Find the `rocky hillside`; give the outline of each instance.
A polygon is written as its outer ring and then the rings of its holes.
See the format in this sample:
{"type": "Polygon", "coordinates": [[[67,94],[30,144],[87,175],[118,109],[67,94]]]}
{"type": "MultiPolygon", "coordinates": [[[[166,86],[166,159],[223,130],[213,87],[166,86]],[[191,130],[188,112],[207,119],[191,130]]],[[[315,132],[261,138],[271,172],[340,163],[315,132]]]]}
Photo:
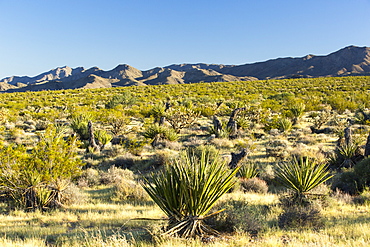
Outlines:
{"type": "Polygon", "coordinates": [[[22,76],[23,77],[16,76],[8,77],[0,80],[0,91],[6,92],[51,90],[85,88],[100,88],[141,85],[179,84],[188,83],[211,82],[246,81],[261,79],[278,79],[304,77],[322,77],[364,75],[370,75],[370,47],[362,47],[350,46],[339,50],[326,56],[321,56],[309,55],[299,58],[280,58],[251,64],[237,65],[205,64],[201,63],[197,64],[185,64],[171,65],[163,68],[157,67],[146,71],[142,71],[125,64],[119,65],[114,69],[107,71],[102,70],[96,67],[87,69],[80,67],[73,69],[67,66],[51,70],[34,77],[22,76]]]}

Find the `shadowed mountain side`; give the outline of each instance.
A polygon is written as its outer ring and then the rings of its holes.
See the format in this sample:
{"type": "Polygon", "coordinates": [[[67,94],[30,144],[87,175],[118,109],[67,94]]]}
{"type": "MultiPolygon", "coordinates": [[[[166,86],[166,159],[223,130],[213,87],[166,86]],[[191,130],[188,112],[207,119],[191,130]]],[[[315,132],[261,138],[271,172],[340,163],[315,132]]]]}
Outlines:
{"type": "Polygon", "coordinates": [[[148,85],[152,85],[171,84],[183,84],[185,83],[183,79],[185,73],[183,72],[173,70],[164,68],[160,68],[162,69],[156,71],[156,73],[148,73],[149,77],[145,78],[140,78],[142,82],[148,85]]]}
{"type": "Polygon", "coordinates": [[[201,69],[195,68],[186,72],[185,73],[184,79],[186,83],[190,83],[209,82],[217,82],[238,81],[249,81],[256,80],[258,79],[253,77],[247,76],[243,76],[239,77],[231,75],[226,75],[210,69],[201,69]]]}
{"type": "Polygon", "coordinates": [[[275,79],[297,77],[320,77],[333,76],[356,75],[361,75],[370,74],[370,47],[360,47],[350,46],[325,56],[318,56],[310,55],[300,58],[280,58],[263,62],[223,68],[220,72],[226,74],[230,74],[236,76],[250,75],[258,78],[259,79],[266,79],[273,78],[275,79]]]}
{"type": "Polygon", "coordinates": [[[208,70],[210,69],[219,72],[224,68],[231,68],[237,66],[235,65],[229,65],[215,64],[211,64],[199,63],[197,64],[176,64],[167,66],[164,68],[167,68],[178,71],[189,71],[195,69],[204,69],[208,70]]]}

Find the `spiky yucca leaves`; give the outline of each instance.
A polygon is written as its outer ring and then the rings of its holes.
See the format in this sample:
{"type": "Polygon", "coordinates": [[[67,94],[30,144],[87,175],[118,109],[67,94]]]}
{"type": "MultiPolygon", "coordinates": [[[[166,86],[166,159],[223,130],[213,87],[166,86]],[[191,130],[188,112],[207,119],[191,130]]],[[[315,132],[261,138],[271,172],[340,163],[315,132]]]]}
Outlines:
{"type": "Polygon", "coordinates": [[[259,172],[258,173],[257,165],[254,163],[246,163],[248,164],[244,164],[240,167],[239,174],[238,172],[239,176],[240,177],[244,179],[248,179],[253,178],[257,176],[259,172]]]}
{"type": "Polygon", "coordinates": [[[337,159],[341,161],[340,167],[344,167],[347,168],[351,167],[355,164],[353,160],[358,152],[359,148],[359,146],[355,143],[348,143],[350,144],[345,144],[341,146],[338,147],[337,152],[337,159]]]}
{"type": "Polygon", "coordinates": [[[88,127],[88,123],[91,119],[92,121],[92,116],[88,114],[75,114],[71,116],[71,119],[70,126],[73,130],[79,136],[81,140],[88,140],[89,138],[88,127]]]}
{"type": "Polygon", "coordinates": [[[287,132],[291,130],[292,129],[292,125],[293,125],[291,121],[287,118],[282,118],[277,121],[277,126],[279,130],[283,132],[287,132]]]}
{"type": "Polygon", "coordinates": [[[105,145],[107,145],[112,139],[113,138],[107,131],[103,130],[96,130],[94,133],[94,137],[98,140],[101,145],[101,149],[103,149],[105,145]]]}
{"type": "Polygon", "coordinates": [[[176,141],[179,137],[177,133],[171,128],[169,128],[165,126],[156,124],[153,124],[149,126],[148,127],[143,134],[144,137],[149,139],[153,139],[151,144],[154,148],[158,143],[159,142],[165,140],[172,141],[176,141]]]}
{"type": "Polygon", "coordinates": [[[218,199],[233,187],[236,181],[235,176],[239,168],[231,170],[216,157],[212,157],[203,151],[199,159],[194,155],[190,155],[186,152],[183,157],[169,165],[163,171],[158,174],[152,174],[149,179],[142,184],[144,188],[150,196],[169,218],[169,225],[166,234],[173,235],[177,235],[185,238],[199,236],[206,234],[217,234],[217,232],[204,223],[204,219],[218,213],[209,213],[212,208],[218,199]]]}
{"type": "Polygon", "coordinates": [[[311,159],[307,158],[300,158],[299,160],[295,159],[288,163],[283,163],[277,166],[276,175],[281,184],[288,189],[294,191],[296,196],[300,198],[304,197],[305,194],[314,188],[323,183],[332,177],[332,175],[330,175],[326,164],[322,163],[318,163],[311,159]]]}
{"type": "Polygon", "coordinates": [[[292,116],[292,124],[295,125],[297,124],[304,113],[305,109],[305,104],[301,103],[297,103],[293,105],[289,108],[289,110],[292,116]]]}

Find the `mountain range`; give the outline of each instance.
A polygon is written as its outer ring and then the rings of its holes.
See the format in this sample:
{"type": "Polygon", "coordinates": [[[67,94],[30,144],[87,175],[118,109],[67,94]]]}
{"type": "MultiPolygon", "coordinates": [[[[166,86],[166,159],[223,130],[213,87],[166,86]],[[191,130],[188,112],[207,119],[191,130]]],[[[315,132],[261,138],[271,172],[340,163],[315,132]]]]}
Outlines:
{"type": "Polygon", "coordinates": [[[107,71],[94,67],[87,69],[82,67],[72,68],[65,66],[50,70],[34,77],[22,76],[12,76],[0,80],[0,91],[5,92],[39,91],[44,90],[76,89],[81,88],[101,88],[131,86],[136,86],[209,82],[248,81],[256,80],[277,79],[323,77],[346,76],[370,75],[370,47],[349,46],[324,56],[309,55],[297,58],[279,58],[261,62],[239,65],[205,64],[206,63],[190,64],[176,64],[164,67],[157,67],[146,71],[142,71],[126,64],[120,65],[111,70],[107,71]]]}

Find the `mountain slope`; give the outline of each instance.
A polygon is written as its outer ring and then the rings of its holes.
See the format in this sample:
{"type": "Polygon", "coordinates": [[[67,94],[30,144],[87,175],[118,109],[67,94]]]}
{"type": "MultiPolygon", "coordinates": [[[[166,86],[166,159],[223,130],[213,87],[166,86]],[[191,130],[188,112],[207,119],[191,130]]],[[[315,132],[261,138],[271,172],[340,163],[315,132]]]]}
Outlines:
{"type": "Polygon", "coordinates": [[[34,77],[22,76],[14,76],[5,78],[0,81],[0,91],[6,92],[27,91],[54,90],[62,89],[95,88],[130,86],[158,85],[163,84],[174,84],[210,82],[247,81],[261,79],[279,79],[301,77],[323,77],[338,76],[361,75],[370,75],[370,47],[363,47],[349,46],[325,56],[308,55],[300,58],[279,58],[257,63],[238,65],[206,64],[205,63],[189,64],[175,64],[167,66],[163,68],[157,67],[146,71],[142,71],[126,64],[119,65],[113,69],[108,71],[101,70],[97,66],[87,69],[80,67],[73,69],[67,66],[54,69],[43,73],[34,77]]]}
{"type": "Polygon", "coordinates": [[[355,75],[359,75],[370,74],[370,47],[360,47],[350,46],[325,56],[318,56],[310,55],[300,58],[281,58],[270,60],[269,61],[224,68],[220,70],[221,73],[230,74],[236,76],[250,75],[258,78],[259,79],[264,79],[275,78],[273,79],[296,77],[321,77],[332,76],[355,75]]]}

